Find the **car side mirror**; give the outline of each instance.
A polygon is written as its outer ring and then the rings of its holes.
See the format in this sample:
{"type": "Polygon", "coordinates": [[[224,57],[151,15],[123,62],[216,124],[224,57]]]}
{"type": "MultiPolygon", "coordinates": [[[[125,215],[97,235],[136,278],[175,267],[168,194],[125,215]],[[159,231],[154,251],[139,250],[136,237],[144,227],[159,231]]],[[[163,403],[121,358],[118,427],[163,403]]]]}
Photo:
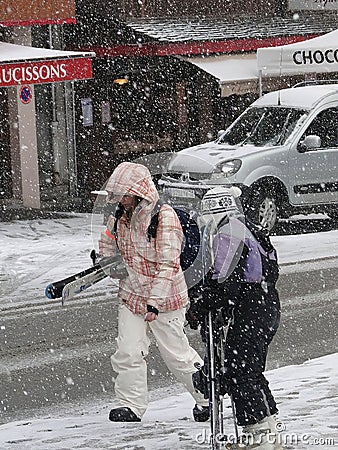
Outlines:
{"type": "Polygon", "coordinates": [[[299,153],[304,153],[311,150],[317,150],[315,149],[321,148],[321,139],[319,136],[313,135],[309,135],[305,137],[303,141],[298,143],[297,149],[299,153]]]}

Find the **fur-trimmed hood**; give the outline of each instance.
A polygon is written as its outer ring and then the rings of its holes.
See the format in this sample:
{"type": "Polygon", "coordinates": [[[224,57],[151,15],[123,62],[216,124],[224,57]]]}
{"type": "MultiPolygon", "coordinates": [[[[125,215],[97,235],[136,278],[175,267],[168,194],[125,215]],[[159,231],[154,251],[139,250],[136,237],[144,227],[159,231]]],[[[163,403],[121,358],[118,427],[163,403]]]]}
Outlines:
{"type": "Polygon", "coordinates": [[[146,200],[154,207],[159,198],[157,190],[152,180],[152,178],[148,168],[140,164],[129,162],[124,162],[118,165],[110,177],[106,185],[106,192],[113,193],[116,195],[123,195],[127,194],[134,195],[146,200]]]}

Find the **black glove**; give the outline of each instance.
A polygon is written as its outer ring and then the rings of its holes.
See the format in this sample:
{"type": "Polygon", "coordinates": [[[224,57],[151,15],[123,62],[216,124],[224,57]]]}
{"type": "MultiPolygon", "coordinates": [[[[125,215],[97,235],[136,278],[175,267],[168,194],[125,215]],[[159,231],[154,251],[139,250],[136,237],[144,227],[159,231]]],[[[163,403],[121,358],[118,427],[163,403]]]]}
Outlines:
{"type": "Polygon", "coordinates": [[[186,313],[186,319],[191,329],[197,330],[200,324],[204,324],[206,315],[207,316],[210,311],[215,311],[220,308],[225,304],[224,299],[220,297],[218,293],[213,290],[211,286],[207,286],[199,289],[199,295],[190,299],[190,306],[186,313]]]}
{"type": "Polygon", "coordinates": [[[147,304],[147,312],[154,313],[157,317],[159,313],[159,310],[155,307],[147,304]]]}
{"type": "Polygon", "coordinates": [[[196,330],[197,330],[200,324],[203,323],[204,319],[204,315],[199,311],[198,299],[194,298],[190,300],[190,306],[188,310],[186,312],[185,317],[191,329],[196,330]]]}
{"type": "Polygon", "coordinates": [[[214,311],[221,308],[226,305],[226,301],[220,290],[220,287],[216,285],[208,285],[203,289],[201,302],[200,303],[200,307],[201,311],[204,311],[204,315],[210,311],[214,311]]]}

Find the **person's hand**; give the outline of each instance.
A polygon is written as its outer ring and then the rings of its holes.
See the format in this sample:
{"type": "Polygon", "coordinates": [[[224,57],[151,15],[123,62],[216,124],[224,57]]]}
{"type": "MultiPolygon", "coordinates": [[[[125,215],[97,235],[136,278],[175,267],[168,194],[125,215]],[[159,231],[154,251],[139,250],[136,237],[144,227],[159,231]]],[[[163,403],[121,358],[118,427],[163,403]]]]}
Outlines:
{"type": "Polygon", "coordinates": [[[205,322],[205,318],[210,311],[215,311],[223,306],[214,291],[208,287],[204,287],[199,296],[194,298],[190,298],[190,304],[189,308],[186,312],[185,317],[191,329],[197,330],[199,326],[205,322]]]}
{"type": "Polygon", "coordinates": [[[200,302],[200,310],[204,312],[204,313],[208,313],[210,311],[214,311],[226,305],[225,299],[220,294],[214,287],[207,286],[203,290],[202,294],[202,298],[200,302]]]}
{"type": "Polygon", "coordinates": [[[119,270],[111,270],[109,275],[112,279],[121,280],[125,279],[126,278],[128,274],[126,270],[121,271],[119,270]]]}
{"type": "Polygon", "coordinates": [[[144,317],[144,320],[147,322],[151,322],[157,319],[157,314],[151,312],[147,312],[144,317]]]}
{"type": "Polygon", "coordinates": [[[147,311],[144,317],[144,320],[147,322],[151,322],[157,319],[158,313],[159,313],[158,309],[150,305],[147,305],[147,311]]]}
{"type": "Polygon", "coordinates": [[[185,317],[191,329],[196,330],[198,329],[199,325],[203,323],[205,315],[204,315],[203,311],[201,312],[199,303],[202,299],[201,295],[200,297],[196,298],[197,297],[191,298],[190,299],[190,305],[186,312],[185,317]]]}
{"type": "Polygon", "coordinates": [[[116,267],[111,267],[109,275],[111,278],[120,280],[125,279],[128,275],[128,273],[123,262],[116,267]]]}

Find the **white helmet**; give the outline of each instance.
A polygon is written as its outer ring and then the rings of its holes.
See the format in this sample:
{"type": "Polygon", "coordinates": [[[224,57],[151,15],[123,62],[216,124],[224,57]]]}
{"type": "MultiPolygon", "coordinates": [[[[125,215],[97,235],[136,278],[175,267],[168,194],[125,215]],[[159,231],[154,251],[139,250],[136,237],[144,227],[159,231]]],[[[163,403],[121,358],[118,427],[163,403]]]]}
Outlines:
{"type": "Polygon", "coordinates": [[[220,186],[207,191],[203,197],[201,204],[201,213],[205,221],[214,220],[218,225],[226,216],[235,215],[242,215],[241,205],[238,199],[242,192],[238,187],[232,187],[228,188],[220,186]]]}

